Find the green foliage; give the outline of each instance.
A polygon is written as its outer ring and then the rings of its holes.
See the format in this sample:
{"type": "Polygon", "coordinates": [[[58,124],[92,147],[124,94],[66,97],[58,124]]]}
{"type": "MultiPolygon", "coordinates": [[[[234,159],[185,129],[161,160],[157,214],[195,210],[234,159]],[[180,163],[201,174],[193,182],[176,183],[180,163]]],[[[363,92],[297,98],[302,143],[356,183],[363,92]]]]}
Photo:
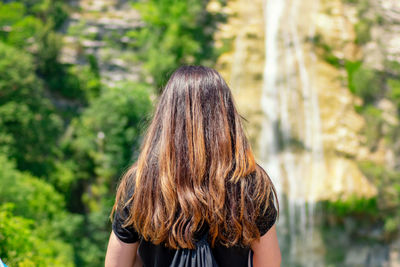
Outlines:
{"type": "Polygon", "coordinates": [[[71,220],[63,210],[64,204],[62,196],[54,190],[52,186],[41,180],[28,174],[17,171],[14,164],[6,159],[5,155],[0,155],[0,162],[2,167],[0,170],[0,178],[2,182],[2,187],[0,187],[0,203],[4,203],[0,208],[0,257],[4,259],[14,266],[52,266],[56,265],[69,266],[73,266],[73,253],[72,246],[63,241],[61,237],[67,232],[68,227],[63,227],[69,224],[69,228],[77,226],[71,223],[71,220]]]}
{"type": "Polygon", "coordinates": [[[63,24],[68,17],[67,7],[64,0],[19,0],[18,2],[22,3],[27,9],[27,13],[36,17],[41,18],[44,22],[53,24],[54,28],[57,29],[63,24]]]}
{"type": "Polygon", "coordinates": [[[356,39],[356,43],[359,44],[364,44],[371,40],[371,28],[373,24],[370,20],[365,19],[361,19],[358,23],[355,24],[356,39]]]}
{"type": "Polygon", "coordinates": [[[364,18],[367,12],[371,7],[370,0],[357,0],[357,12],[359,17],[364,18]]]}
{"type": "Polygon", "coordinates": [[[215,29],[215,23],[219,18],[206,12],[207,1],[192,0],[188,1],[161,0],[148,0],[134,3],[134,7],[139,10],[146,26],[138,30],[130,32],[126,35],[136,41],[131,45],[137,50],[140,56],[140,60],[144,62],[143,66],[147,72],[154,80],[154,84],[158,87],[162,86],[166,81],[168,74],[182,64],[198,64],[209,65],[213,63],[217,55],[216,51],[213,47],[213,33],[215,29]]]}
{"type": "Polygon", "coordinates": [[[339,217],[343,217],[351,215],[352,216],[375,216],[378,210],[376,198],[360,198],[356,196],[353,196],[346,199],[340,199],[336,201],[327,202],[325,211],[329,213],[334,214],[339,217]]]}
{"type": "Polygon", "coordinates": [[[384,62],[385,69],[392,78],[395,77],[399,78],[400,76],[400,62],[399,62],[392,60],[388,60],[384,62]]]}
{"type": "Polygon", "coordinates": [[[323,214],[323,223],[321,229],[321,235],[326,245],[327,253],[325,253],[325,259],[327,266],[341,266],[345,260],[348,253],[348,248],[354,246],[368,246],[369,243],[375,244],[382,240],[374,234],[379,226],[383,224],[382,213],[379,206],[379,201],[377,197],[368,198],[352,195],[352,196],[334,201],[325,201],[319,204],[319,208],[322,208],[323,214]]]}
{"type": "Polygon", "coordinates": [[[380,190],[388,190],[383,193],[378,195],[380,196],[379,200],[384,202],[384,207],[386,208],[393,209],[397,208],[400,201],[400,192],[398,189],[400,182],[400,173],[392,170],[389,170],[384,166],[368,161],[361,161],[359,165],[364,174],[376,184],[380,190]]]}
{"type": "MultiPolygon", "coordinates": [[[[140,137],[147,117],[150,111],[151,104],[148,92],[149,88],[141,84],[124,83],[114,88],[109,88],[84,111],[80,118],[71,122],[70,135],[65,141],[65,146],[74,153],[74,158],[80,162],[80,178],[86,180],[95,177],[101,177],[102,182],[91,185],[91,195],[96,198],[102,196],[107,192],[109,187],[115,180],[118,173],[121,173],[128,163],[133,161],[137,155],[140,137]]],[[[91,207],[96,210],[96,200],[91,207]]]]}
{"type": "Polygon", "coordinates": [[[99,97],[94,99],[78,118],[73,119],[62,143],[63,150],[68,160],[56,164],[56,170],[50,179],[61,191],[65,192],[69,209],[76,212],[85,212],[85,224],[76,235],[85,237],[73,243],[77,253],[77,265],[92,266],[102,265],[110,228],[109,215],[113,202],[115,186],[120,174],[136,159],[143,130],[146,125],[148,116],[151,110],[151,103],[149,94],[150,88],[144,84],[130,83],[122,83],[115,87],[104,89],[99,97]]]}
{"type": "Polygon", "coordinates": [[[342,67],[343,65],[343,60],[337,57],[333,52],[332,48],[324,41],[322,36],[319,34],[317,34],[312,37],[308,39],[314,46],[316,49],[317,53],[319,52],[325,61],[334,66],[338,68],[342,67]]]}
{"type": "Polygon", "coordinates": [[[32,12],[33,8],[26,8],[21,2],[13,2],[6,4],[0,2],[0,30],[2,40],[14,46],[21,48],[25,48],[33,52],[37,51],[42,42],[45,41],[46,35],[50,34],[54,34],[55,25],[61,26],[59,25],[66,19],[59,16],[59,12],[63,7],[62,1],[56,1],[59,8],[56,7],[52,8],[51,1],[41,1],[44,3],[36,4],[36,11],[32,12]]]}
{"type": "Polygon", "coordinates": [[[356,44],[362,45],[365,44],[371,40],[371,29],[374,23],[381,24],[383,23],[383,18],[378,15],[373,19],[367,16],[367,12],[369,11],[371,7],[370,0],[345,0],[347,3],[355,6],[357,11],[358,18],[358,22],[354,25],[354,29],[356,34],[356,41],[355,39],[356,44]]]}
{"type": "Polygon", "coordinates": [[[66,66],[58,64],[47,74],[46,72],[49,89],[55,92],[65,98],[73,100],[77,100],[81,102],[81,104],[87,105],[89,101],[96,98],[100,93],[102,85],[99,77],[95,71],[89,66],[79,66],[75,65],[71,66],[66,66]]]}
{"type": "Polygon", "coordinates": [[[365,103],[369,103],[373,102],[382,90],[382,84],[379,76],[376,71],[362,67],[361,67],[353,73],[353,77],[352,82],[355,89],[355,93],[363,99],[365,103]]]}
{"type": "Polygon", "coordinates": [[[78,257],[77,266],[91,266],[95,267],[104,265],[104,260],[107,243],[110,233],[110,222],[109,217],[113,202],[114,198],[102,199],[102,205],[99,205],[100,209],[96,211],[90,213],[87,217],[86,226],[82,228],[79,234],[83,238],[77,242],[77,249],[78,257]]]}
{"type": "Polygon", "coordinates": [[[41,238],[37,235],[33,226],[34,225],[34,221],[18,216],[15,216],[12,212],[13,204],[4,204],[0,206],[0,257],[9,266],[18,266],[22,267],[39,266],[74,266],[73,257],[73,251],[71,246],[59,240],[45,239],[41,238]]]}
{"type": "Polygon", "coordinates": [[[0,39],[10,45],[30,52],[33,57],[32,62],[33,71],[41,76],[45,83],[44,85],[53,91],[65,97],[79,99],[84,103],[92,96],[98,94],[100,83],[98,78],[88,69],[83,68],[83,71],[77,71],[64,65],[60,64],[58,59],[61,51],[62,43],[61,34],[54,32],[55,24],[60,23],[65,19],[60,20],[59,13],[64,9],[62,1],[56,1],[24,1],[25,6],[21,3],[0,4],[0,25],[4,29],[9,29],[0,33],[0,39]]]}
{"type": "Polygon", "coordinates": [[[380,110],[376,108],[372,105],[368,105],[362,108],[362,114],[366,121],[366,126],[363,130],[364,134],[366,137],[366,142],[367,146],[371,148],[373,150],[375,149],[382,134],[381,127],[382,129],[383,121],[381,115],[382,114],[381,110],[380,110]]]}
{"type": "Polygon", "coordinates": [[[348,82],[348,86],[350,91],[351,91],[354,95],[356,91],[355,84],[353,81],[354,77],[354,73],[361,67],[362,62],[360,61],[346,61],[345,66],[347,72],[348,82]]]}
{"type": "Polygon", "coordinates": [[[12,25],[12,29],[9,33],[6,40],[8,44],[15,46],[20,48],[29,47],[36,43],[40,33],[41,33],[44,26],[42,22],[38,19],[34,17],[30,16],[26,16],[12,25]]]}
{"type": "Polygon", "coordinates": [[[32,235],[30,227],[32,225],[33,221],[25,219],[21,217],[17,217],[12,215],[11,211],[13,206],[12,204],[6,205],[4,204],[0,206],[0,256],[7,264],[11,265],[16,265],[19,263],[29,261],[32,267],[33,263],[30,259],[24,259],[24,254],[28,253],[32,245],[30,241],[30,238],[32,235]]]}
{"type": "Polygon", "coordinates": [[[58,96],[73,100],[78,100],[82,105],[86,105],[88,101],[98,96],[101,90],[101,84],[96,61],[93,57],[89,57],[89,65],[80,66],[76,65],[70,66],[62,64],[58,60],[62,45],[61,36],[58,34],[50,31],[43,34],[37,45],[37,50],[35,53],[35,65],[38,73],[46,82],[47,87],[58,96]]]}
{"type": "Polygon", "coordinates": [[[3,32],[5,32],[9,31],[9,27],[17,22],[22,18],[23,18],[23,14],[25,14],[25,8],[23,4],[16,2],[11,3],[9,4],[5,4],[1,2],[0,3],[0,25],[3,32]]]}
{"type": "Polygon", "coordinates": [[[348,84],[350,91],[363,99],[365,104],[373,103],[382,94],[384,87],[383,81],[381,75],[377,71],[364,67],[360,61],[353,62],[348,60],[345,65],[348,77],[348,84]]]}
{"type": "Polygon", "coordinates": [[[394,102],[397,107],[397,109],[400,116],[400,79],[388,79],[387,83],[389,88],[389,96],[394,102]]]}
{"type": "MultiPolygon", "coordinates": [[[[110,230],[109,214],[113,203],[116,184],[122,172],[138,157],[140,141],[151,111],[150,86],[143,83],[122,83],[112,88],[108,88],[102,84],[99,66],[95,55],[81,55],[86,64],[78,65],[63,64],[59,59],[63,48],[62,33],[57,31],[67,18],[68,4],[61,0],[23,0],[0,2],[0,166],[0,257],[12,266],[102,266],[110,230]]],[[[139,60],[145,62],[143,76],[154,78],[154,85],[161,86],[168,72],[183,64],[213,64],[218,52],[213,46],[213,32],[217,21],[222,19],[218,14],[210,15],[205,9],[207,1],[192,0],[187,2],[166,0],[160,1],[151,0],[134,4],[141,12],[146,24],[143,28],[129,32],[127,36],[135,41],[130,44],[118,43],[125,33],[116,31],[102,36],[104,42],[115,48],[127,48],[124,55],[128,61],[139,60]]],[[[84,22],[70,31],[79,34],[88,25],[84,22]]],[[[84,38],[98,38],[95,33],[84,38]]]]}
{"type": "Polygon", "coordinates": [[[40,176],[50,172],[52,168],[52,159],[57,153],[56,141],[61,132],[62,124],[61,120],[54,112],[52,104],[45,96],[42,83],[35,75],[32,60],[30,56],[0,42],[0,150],[6,153],[17,160],[18,167],[22,169],[30,169],[32,173],[40,176]]]}
{"type": "MultiPolygon", "coordinates": [[[[353,62],[349,61],[345,65],[348,76],[348,85],[351,92],[360,97],[363,101],[363,105],[356,108],[366,121],[363,133],[366,138],[366,144],[372,152],[377,148],[377,144],[384,138],[386,144],[390,146],[395,158],[399,158],[400,150],[398,141],[400,136],[400,126],[387,122],[384,118],[381,110],[374,106],[380,100],[384,98],[393,102],[397,108],[397,113],[400,114],[400,63],[393,61],[388,61],[384,62],[384,70],[378,71],[365,66],[362,61],[353,62]]],[[[359,163],[360,168],[378,190],[377,199],[377,209],[374,219],[379,221],[383,229],[386,240],[391,240],[399,233],[400,225],[400,173],[396,165],[394,169],[368,161],[364,161],[359,163]]],[[[371,28],[375,25],[385,26],[386,21],[382,16],[378,14],[373,17],[373,11],[368,0],[353,1],[347,0],[356,4],[359,19],[355,26],[356,36],[356,44],[363,45],[371,40],[371,28]]]]}
{"type": "Polygon", "coordinates": [[[2,167],[0,170],[0,175],[2,183],[2,187],[0,189],[0,202],[12,202],[16,204],[14,211],[17,214],[34,220],[38,222],[42,222],[48,220],[52,220],[64,207],[64,202],[62,196],[54,190],[52,186],[44,181],[32,176],[28,173],[22,173],[16,170],[14,164],[8,161],[4,156],[0,155],[0,160],[2,167]]]}
{"type": "Polygon", "coordinates": [[[0,40],[4,40],[3,41],[7,40],[9,33],[13,31],[13,26],[19,22],[19,21],[24,19],[23,15],[25,12],[25,7],[20,3],[15,3],[5,4],[1,2],[0,3],[0,40]]]}
{"type": "Polygon", "coordinates": [[[359,163],[359,165],[363,173],[377,186],[378,190],[378,202],[379,212],[375,215],[384,221],[384,229],[386,232],[386,237],[390,238],[394,236],[393,234],[399,231],[400,223],[400,211],[398,207],[400,207],[400,172],[393,170],[389,170],[384,166],[368,161],[364,161],[359,163]]]}

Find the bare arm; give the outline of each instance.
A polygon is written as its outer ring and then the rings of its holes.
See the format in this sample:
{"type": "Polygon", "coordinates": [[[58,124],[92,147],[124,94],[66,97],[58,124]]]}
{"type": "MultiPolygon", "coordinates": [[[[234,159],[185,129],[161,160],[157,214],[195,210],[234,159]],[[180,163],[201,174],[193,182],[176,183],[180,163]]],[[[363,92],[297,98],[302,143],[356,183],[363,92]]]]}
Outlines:
{"type": "Polygon", "coordinates": [[[133,267],[135,262],[136,255],[139,242],[131,243],[125,243],[118,239],[112,230],[110,237],[107,250],[105,262],[105,267],[133,267]]]}
{"type": "Polygon", "coordinates": [[[275,224],[268,230],[268,232],[261,237],[259,241],[254,241],[251,246],[254,253],[253,258],[253,267],[279,267],[281,263],[281,254],[278,242],[275,224]]]}

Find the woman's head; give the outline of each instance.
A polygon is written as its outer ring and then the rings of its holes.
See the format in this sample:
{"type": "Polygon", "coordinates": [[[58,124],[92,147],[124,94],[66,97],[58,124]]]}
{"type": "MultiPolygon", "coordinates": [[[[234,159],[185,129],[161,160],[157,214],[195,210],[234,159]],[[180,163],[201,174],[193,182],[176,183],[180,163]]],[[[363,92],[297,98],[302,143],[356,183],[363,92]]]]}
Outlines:
{"type": "Polygon", "coordinates": [[[144,238],[156,244],[164,242],[171,247],[193,247],[192,236],[205,222],[211,227],[209,232],[213,242],[217,240],[228,245],[233,245],[240,242],[246,245],[258,237],[255,221],[258,212],[273,188],[267,175],[255,162],[250,146],[242,128],[241,119],[236,109],[229,87],[217,71],[203,66],[182,66],[172,74],[161,95],[152,121],[146,134],[138,160],[125,174],[117,195],[117,204],[129,205],[131,212],[127,224],[132,224],[144,238]],[[134,191],[132,196],[127,193],[133,187],[134,191]],[[128,197],[129,201],[124,201],[128,197]]]}

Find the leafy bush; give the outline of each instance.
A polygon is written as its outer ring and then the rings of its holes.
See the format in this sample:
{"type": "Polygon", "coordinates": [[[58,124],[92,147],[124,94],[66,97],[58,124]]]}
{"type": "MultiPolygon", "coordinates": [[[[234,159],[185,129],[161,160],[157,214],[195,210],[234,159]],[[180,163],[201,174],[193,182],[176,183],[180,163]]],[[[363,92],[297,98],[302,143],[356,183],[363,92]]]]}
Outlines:
{"type": "Polygon", "coordinates": [[[17,23],[19,21],[24,19],[25,9],[25,8],[21,3],[17,3],[15,2],[7,4],[0,2],[0,40],[5,41],[6,41],[9,33],[12,29],[13,25],[17,23]]]}
{"type": "Polygon", "coordinates": [[[28,15],[32,15],[40,18],[45,22],[53,25],[54,29],[58,29],[64,23],[68,16],[67,6],[63,0],[19,0],[18,2],[22,3],[26,8],[28,15]]]}
{"type": "Polygon", "coordinates": [[[396,233],[398,234],[400,227],[400,211],[398,207],[400,207],[400,172],[393,170],[389,170],[383,166],[377,164],[369,161],[360,162],[360,167],[364,174],[377,186],[378,190],[378,205],[379,211],[376,215],[384,221],[384,229],[386,232],[386,238],[394,238],[396,233]]]}
{"type": "Polygon", "coordinates": [[[213,33],[215,29],[215,23],[224,18],[209,14],[206,10],[207,1],[190,0],[186,1],[162,0],[151,0],[147,1],[141,1],[134,3],[134,7],[140,11],[142,18],[146,25],[139,30],[129,32],[127,36],[135,40],[132,46],[137,49],[141,60],[144,64],[143,66],[147,72],[154,80],[154,84],[159,88],[166,82],[168,74],[182,64],[196,64],[211,65],[216,59],[217,53],[213,46],[213,33]]]}
{"type": "Polygon", "coordinates": [[[378,210],[376,198],[360,198],[356,196],[352,196],[347,199],[341,199],[331,202],[327,202],[325,207],[327,212],[335,214],[339,217],[343,217],[351,215],[352,216],[375,216],[378,210]]]}
{"type": "Polygon", "coordinates": [[[362,62],[358,61],[354,62],[350,61],[346,61],[345,66],[348,77],[348,85],[351,92],[359,96],[364,100],[364,104],[368,104],[372,103],[383,94],[384,88],[384,82],[380,74],[376,71],[362,66],[362,62]]]}
{"type": "MultiPolygon", "coordinates": [[[[109,215],[112,205],[117,181],[122,172],[135,160],[139,151],[139,144],[151,110],[150,86],[143,83],[122,83],[113,88],[108,88],[102,84],[96,56],[87,55],[86,65],[70,65],[61,63],[59,59],[63,44],[61,33],[57,31],[67,18],[67,3],[61,0],[23,0],[0,2],[0,166],[0,204],[0,257],[12,266],[99,266],[103,264],[107,241],[110,231],[109,215]]],[[[127,33],[134,41],[124,55],[144,62],[144,76],[154,78],[153,85],[161,86],[170,72],[183,63],[212,65],[218,53],[213,46],[213,32],[219,15],[209,15],[205,9],[207,1],[191,0],[187,2],[166,0],[159,1],[151,0],[133,4],[142,12],[146,27],[127,33]]],[[[113,33],[104,37],[114,46],[113,39],[122,37],[113,33]]]]}
{"type": "MultiPolygon", "coordinates": [[[[0,25],[4,29],[9,29],[0,33],[0,40],[12,46],[29,52],[32,57],[32,65],[33,71],[39,75],[45,82],[44,85],[52,90],[66,97],[70,98],[83,99],[83,104],[87,98],[85,92],[93,89],[91,84],[89,90],[85,90],[86,78],[82,75],[70,71],[70,69],[59,62],[59,57],[62,45],[62,38],[60,34],[54,31],[56,21],[61,19],[58,11],[63,10],[64,4],[60,1],[51,0],[53,1],[23,1],[25,4],[12,2],[7,4],[0,4],[0,25]]],[[[85,69],[85,74],[89,75],[88,80],[92,80],[93,76],[85,69]]],[[[96,85],[98,91],[98,81],[96,85]]]]}
{"type": "Polygon", "coordinates": [[[62,121],[56,113],[50,101],[45,95],[41,81],[35,75],[31,56],[0,42],[0,145],[0,149],[11,157],[17,160],[18,168],[25,170],[29,170],[34,174],[39,176],[47,174],[51,171],[53,159],[58,152],[56,142],[61,133],[62,127],[62,121]]]}
{"type": "Polygon", "coordinates": [[[132,83],[123,83],[118,86],[111,88],[105,88],[99,97],[93,100],[80,116],[72,121],[62,144],[65,157],[68,158],[67,165],[63,165],[56,168],[63,178],[58,178],[56,174],[52,178],[71,198],[67,197],[70,210],[85,213],[85,224],[77,235],[82,236],[81,242],[74,245],[78,254],[77,264],[87,266],[98,266],[102,264],[110,229],[109,215],[112,205],[115,192],[115,186],[120,175],[137,157],[142,134],[152,107],[149,94],[150,89],[147,85],[132,83]]]}
{"type": "Polygon", "coordinates": [[[375,150],[378,143],[378,142],[382,136],[382,130],[383,120],[381,116],[382,112],[382,111],[372,105],[366,105],[368,106],[364,106],[362,110],[362,114],[366,121],[365,128],[364,126],[363,132],[366,138],[366,144],[371,150],[375,150]]]}
{"type": "Polygon", "coordinates": [[[0,175],[2,183],[2,187],[0,189],[0,202],[12,202],[16,204],[14,211],[15,214],[40,222],[49,221],[55,218],[64,208],[64,201],[62,196],[49,184],[44,181],[32,176],[28,173],[22,173],[16,170],[14,165],[10,162],[2,155],[0,155],[0,160],[2,168],[0,170],[0,175]]]}
{"type": "Polygon", "coordinates": [[[74,266],[73,250],[71,246],[57,239],[44,239],[39,237],[35,231],[34,226],[34,221],[19,216],[15,216],[12,211],[14,205],[10,204],[4,204],[0,206],[0,257],[10,266],[32,267],[37,266],[74,266]]]}
{"type": "Polygon", "coordinates": [[[26,173],[22,173],[15,169],[15,165],[7,159],[4,155],[0,155],[0,162],[2,167],[0,170],[0,178],[2,182],[0,189],[0,203],[4,203],[0,206],[0,257],[13,266],[53,266],[57,265],[68,266],[72,266],[74,259],[73,248],[62,239],[67,235],[71,235],[76,229],[78,221],[72,217],[68,216],[64,209],[64,202],[62,196],[54,190],[52,186],[41,180],[26,173]],[[68,229],[72,230],[68,233],[68,229]]]}
{"type": "Polygon", "coordinates": [[[397,109],[400,116],[400,79],[389,79],[387,83],[388,83],[389,91],[389,96],[394,102],[397,107],[397,109]]]}
{"type": "Polygon", "coordinates": [[[371,40],[371,33],[372,22],[369,20],[365,19],[361,19],[358,23],[355,24],[356,39],[356,43],[359,44],[364,44],[371,40]]]}
{"type": "Polygon", "coordinates": [[[128,83],[124,83],[114,88],[109,88],[102,93],[99,98],[95,99],[79,118],[73,120],[70,126],[69,134],[63,143],[66,149],[72,151],[74,158],[80,162],[80,179],[92,179],[95,177],[102,177],[103,181],[92,189],[93,195],[98,196],[104,195],[109,190],[107,186],[109,186],[115,182],[116,176],[137,156],[139,143],[146,120],[151,109],[151,103],[148,92],[149,88],[141,84],[128,83]]]}

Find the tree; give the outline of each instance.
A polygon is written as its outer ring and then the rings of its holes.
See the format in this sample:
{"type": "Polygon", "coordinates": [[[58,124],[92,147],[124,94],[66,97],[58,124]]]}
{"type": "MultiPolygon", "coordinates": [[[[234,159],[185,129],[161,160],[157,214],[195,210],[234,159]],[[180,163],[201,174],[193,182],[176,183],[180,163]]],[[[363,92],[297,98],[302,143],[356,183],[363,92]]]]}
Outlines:
{"type": "Polygon", "coordinates": [[[135,40],[131,45],[138,50],[139,59],[144,62],[143,66],[145,70],[154,80],[153,84],[159,88],[165,83],[170,73],[182,64],[198,64],[209,65],[213,64],[217,56],[217,52],[214,47],[213,42],[213,34],[216,26],[215,25],[222,17],[208,13],[206,9],[207,1],[190,0],[186,1],[162,0],[151,0],[147,1],[134,2],[134,7],[138,9],[145,24],[145,26],[138,30],[131,31],[126,35],[135,40]]]}
{"type": "MultiPolygon", "coordinates": [[[[63,240],[63,235],[67,234],[68,229],[77,228],[78,219],[73,216],[67,214],[64,208],[64,201],[62,196],[49,184],[27,173],[21,172],[15,169],[15,164],[7,159],[5,156],[0,154],[0,178],[2,185],[0,188],[0,220],[0,257],[13,266],[73,266],[74,258],[74,252],[72,246],[63,240]]],[[[72,229],[71,233],[77,230],[72,229]]]]}
{"type": "Polygon", "coordinates": [[[62,121],[55,111],[51,103],[46,97],[42,83],[35,75],[31,56],[16,49],[0,42],[0,150],[16,160],[19,169],[25,170],[29,170],[35,175],[40,176],[48,174],[52,169],[53,159],[59,152],[56,144],[62,130],[62,121]]]}

